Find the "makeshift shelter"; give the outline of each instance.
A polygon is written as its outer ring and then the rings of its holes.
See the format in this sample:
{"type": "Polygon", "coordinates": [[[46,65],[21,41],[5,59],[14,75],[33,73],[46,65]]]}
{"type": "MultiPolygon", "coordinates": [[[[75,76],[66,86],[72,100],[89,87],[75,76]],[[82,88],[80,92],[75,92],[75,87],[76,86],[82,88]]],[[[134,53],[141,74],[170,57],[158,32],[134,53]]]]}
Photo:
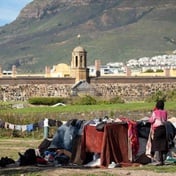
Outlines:
{"type": "MultiPolygon", "coordinates": [[[[134,163],[146,164],[152,161],[146,154],[146,147],[150,130],[150,123],[146,120],[136,121],[130,120],[126,118],[119,118],[121,119],[110,121],[104,121],[95,119],[90,121],[81,121],[75,119],[58,128],[58,130],[51,143],[48,149],[55,148],[60,149],[64,149],[71,152],[70,161],[75,164],[81,164],[85,165],[92,160],[99,159],[100,163],[99,164],[100,167],[108,167],[110,163],[114,162],[122,165],[134,163]],[[67,125],[67,130],[63,133],[63,127],[65,130],[67,125]],[[66,142],[68,145],[64,146],[66,142]]],[[[168,140],[173,142],[176,132],[175,127],[168,121],[166,125],[168,136],[168,140]]]]}
{"type": "MultiPolygon", "coordinates": [[[[101,167],[109,168],[116,167],[133,165],[133,163],[147,164],[151,162],[151,158],[147,154],[148,150],[147,146],[150,132],[150,124],[147,119],[143,120],[135,121],[125,118],[110,119],[107,117],[87,121],[83,120],[73,119],[70,120],[58,127],[57,131],[52,139],[45,138],[34,152],[34,149],[27,149],[24,154],[19,153],[20,157],[18,163],[22,166],[26,165],[37,164],[58,166],[69,166],[94,167],[96,166],[101,167]],[[31,152],[33,153],[31,156],[31,152]]],[[[175,148],[175,144],[174,141],[176,133],[176,129],[172,122],[168,121],[165,125],[167,133],[168,145],[170,149],[175,148]]],[[[4,159],[0,162],[4,167],[4,159]]]]}
{"type": "Polygon", "coordinates": [[[79,164],[86,164],[92,160],[93,160],[94,156],[99,156],[100,160],[100,167],[107,167],[112,162],[124,164],[125,163],[129,164],[133,162],[134,157],[137,153],[139,145],[138,144],[138,140],[136,126],[137,128],[137,123],[129,119],[123,118],[118,122],[98,121],[96,119],[89,121],[82,121],[74,119],[69,121],[65,124],[58,128],[57,132],[56,132],[50,145],[48,148],[49,150],[54,149],[63,149],[68,151],[72,153],[70,160],[72,163],[79,164]]]}

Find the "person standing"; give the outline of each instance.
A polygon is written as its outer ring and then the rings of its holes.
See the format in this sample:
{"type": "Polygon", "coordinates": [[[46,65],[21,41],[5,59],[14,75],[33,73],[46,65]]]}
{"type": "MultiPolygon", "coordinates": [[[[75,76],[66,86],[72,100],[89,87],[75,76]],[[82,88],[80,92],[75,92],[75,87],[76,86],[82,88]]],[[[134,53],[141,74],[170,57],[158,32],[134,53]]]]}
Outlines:
{"type": "Polygon", "coordinates": [[[158,102],[157,100],[156,106],[153,111],[151,117],[150,116],[149,121],[151,124],[151,128],[153,135],[153,137],[151,143],[151,153],[154,155],[157,151],[159,155],[159,163],[156,165],[164,165],[164,154],[167,153],[168,149],[166,133],[165,122],[167,121],[168,117],[167,112],[164,108],[164,102],[163,100],[159,100],[158,102]]]}

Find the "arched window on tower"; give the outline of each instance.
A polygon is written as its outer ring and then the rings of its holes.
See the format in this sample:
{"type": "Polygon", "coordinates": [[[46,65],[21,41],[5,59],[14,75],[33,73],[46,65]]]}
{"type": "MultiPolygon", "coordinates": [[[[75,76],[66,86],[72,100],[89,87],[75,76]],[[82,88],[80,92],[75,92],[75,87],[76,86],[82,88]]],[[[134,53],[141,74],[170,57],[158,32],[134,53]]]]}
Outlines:
{"type": "Polygon", "coordinates": [[[84,57],[80,56],[80,67],[82,68],[83,67],[82,62],[83,62],[82,59],[84,57]]]}
{"type": "Polygon", "coordinates": [[[75,66],[78,67],[78,56],[76,56],[75,59],[75,66]]]}
{"type": "Polygon", "coordinates": [[[84,60],[83,66],[84,65],[83,67],[86,68],[87,64],[86,61],[87,63],[86,57],[85,55],[84,60]]]}

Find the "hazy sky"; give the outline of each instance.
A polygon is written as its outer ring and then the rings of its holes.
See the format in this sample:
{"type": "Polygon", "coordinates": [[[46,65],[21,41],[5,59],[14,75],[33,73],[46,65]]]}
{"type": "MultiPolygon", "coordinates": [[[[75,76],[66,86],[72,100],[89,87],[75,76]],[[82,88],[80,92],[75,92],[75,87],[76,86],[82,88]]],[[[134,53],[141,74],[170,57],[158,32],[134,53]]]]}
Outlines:
{"type": "Polygon", "coordinates": [[[0,26],[2,26],[6,24],[8,24],[16,19],[16,18],[19,14],[22,8],[26,6],[29,2],[34,1],[32,0],[0,0],[0,26]]]}

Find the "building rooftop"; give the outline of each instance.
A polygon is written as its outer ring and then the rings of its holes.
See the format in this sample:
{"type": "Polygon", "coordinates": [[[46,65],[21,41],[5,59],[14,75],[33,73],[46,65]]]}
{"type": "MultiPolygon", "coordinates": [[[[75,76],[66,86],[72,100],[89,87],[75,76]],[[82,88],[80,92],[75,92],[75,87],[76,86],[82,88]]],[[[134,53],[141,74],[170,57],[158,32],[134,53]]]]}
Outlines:
{"type": "Polygon", "coordinates": [[[78,47],[74,48],[73,52],[86,52],[86,50],[81,46],[76,46],[78,47]]]}

